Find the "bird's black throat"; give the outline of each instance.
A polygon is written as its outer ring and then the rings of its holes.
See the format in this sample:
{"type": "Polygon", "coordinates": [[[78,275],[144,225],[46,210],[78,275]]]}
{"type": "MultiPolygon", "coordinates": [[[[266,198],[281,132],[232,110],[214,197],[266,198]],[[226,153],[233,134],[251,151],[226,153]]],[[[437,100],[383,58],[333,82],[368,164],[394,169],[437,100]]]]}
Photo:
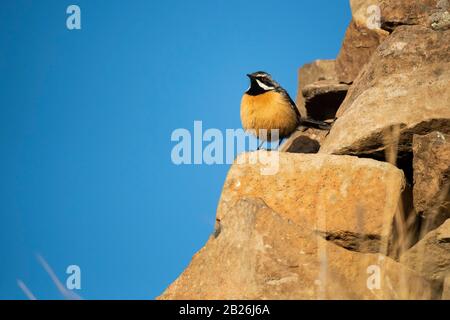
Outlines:
{"type": "Polygon", "coordinates": [[[246,95],[247,94],[251,96],[256,96],[264,93],[268,91],[264,89],[259,86],[255,79],[251,79],[251,81],[250,88],[246,91],[246,95]]]}

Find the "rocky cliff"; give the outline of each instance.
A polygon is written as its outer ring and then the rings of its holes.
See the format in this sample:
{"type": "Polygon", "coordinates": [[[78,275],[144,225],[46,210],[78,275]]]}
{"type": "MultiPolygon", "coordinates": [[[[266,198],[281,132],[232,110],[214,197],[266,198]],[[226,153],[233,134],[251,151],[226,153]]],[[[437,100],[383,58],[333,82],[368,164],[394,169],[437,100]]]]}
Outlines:
{"type": "Polygon", "coordinates": [[[297,104],[302,114],[319,120],[336,119],[329,134],[311,129],[301,129],[290,137],[277,154],[277,173],[270,175],[261,174],[263,163],[252,161],[269,151],[261,151],[240,155],[228,173],[217,210],[215,231],[206,244],[193,258],[189,266],[165,291],[158,299],[450,299],[450,6],[448,0],[350,0],[353,18],[344,37],[342,48],[336,60],[318,60],[300,68],[297,104]]]}

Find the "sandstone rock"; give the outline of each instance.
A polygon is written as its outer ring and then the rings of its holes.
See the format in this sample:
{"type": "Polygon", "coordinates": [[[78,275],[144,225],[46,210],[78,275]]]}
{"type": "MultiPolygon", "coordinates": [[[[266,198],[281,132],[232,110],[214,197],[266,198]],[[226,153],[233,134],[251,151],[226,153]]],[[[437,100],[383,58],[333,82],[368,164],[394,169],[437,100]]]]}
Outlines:
{"type": "Polygon", "coordinates": [[[448,12],[449,5],[448,0],[408,0],[404,1],[392,0],[380,0],[380,7],[382,15],[381,19],[382,23],[382,28],[390,31],[394,30],[397,26],[404,25],[420,25],[428,27],[432,26],[436,28],[438,24],[442,24],[441,28],[445,26],[445,13],[448,12]]]}
{"type": "Polygon", "coordinates": [[[443,287],[442,300],[450,300],[450,276],[447,276],[444,282],[443,287]]]}
{"type": "Polygon", "coordinates": [[[272,165],[278,167],[275,175],[261,175],[262,169],[268,166],[253,160],[257,158],[262,159],[267,157],[265,150],[240,155],[230,170],[224,185],[216,217],[220,222],[234,203],[243,197],[259,197],[283,217],[310,229],[328,233],[344,231],[358,235],[369,235],[379,241],[385,240],[390,235],[393,218],[397,215],[404,185],[404,179],[402,171],[387,163],[368,159],[360,159],[356,157],[319,154],[315,155],[271,152],[272,165]]]}
{"type": "Polygon", "coordinates": [[[339,247],[310,232],[301,225],[297,225],[267,207],[264,202],[258,199],[243,198],[230,208],[221,221],[221,232],[215,237],[211,237],[205,246],[195,255],[187,268],[166,290],[158,299],[428,299],[433,297],[433,290],[429,283],[409,269],[389,258],[376,254],[365,254],[353,252],[339,247]]]}
{"type": "Polygon", "coordinates": [[[281,146],[279,150],[282,152],[297,153],[316,153],[319,151],[321,142],[325,137],[328,131],[313,128],[309,128],[305,130],[299,130],[293,133],[281,146]]]}
{"type": "Polygon", "coordinates": [[[369,235],[357,234],[350,232],[339,231],[335,232],[317,232],[317,234],[321,236],[328,241],[333,243],[348,250],[366,253],[378,253],[380,250],[380,246],[381,244],[377,236],[369,235]]]}
{"type": "Polygon", "coordinates": [[[396,142],[396,136],[390,137],[390,131],[398,131],[398,152],[411,152],[412,134],[422,134],[435,130],[450,133],[450,32],[437,32],[421,26],[403,26],[397,28],[389,38],[381,44],[354,83],[337,113],[338,118],[322,146],[320,152],[326,153],[359,155],[381,153],[388,147],[390,141],[396,142]]]}
{"type": "Polygon", "coordinates": [[[379,47],[357,81],[350,89],[348,94],[337,114],[340,117],[364,91],[373,87],[380,81],[392,75],[400,75],[418,69],[427,69],[434,72],[434,77],[438,79],[447,63],[450,62],[450,57],[448,53],[450,48],[448,41],[450,37],[450,33],[446,32],[435,32],[424,27],[416,26],[404,26],[395,31],[384,44],[379,47]]]}
{"type": "Polygon", "coordinates": [[[337,79],[334,60],[317,60],[311,63],[306,64],[299,69],[298,74],[298,89],[296,101],[297,106],[302,117],[307,117],[307,111],[305,108],[305,102],[302,93],[303,88],[309,84],[321,80],[333,80],[337,79]]]}
{"type": "Polygon", "coordinates": [[[450,219],[437,229],[429,233],[420,241],[401,256],[400,262],[408,266],[429,280],[438,282],[442,284],[446,277],[450,275],[450,219]]]}
{"type": "Polygon", "coordinates": [[[450,12],[448,11],[441,11],[432,15],[430,19],[431,21],[431,25],[434,30],[446,30],[450,29],[450,12]]]}
{"type": "Polygon", "coordinates": [[[414,158],[413,162],[414,174],[414,187],[413,192],[414,206],[417,212],[423,215],[427,220],[427,224],[432,227],[436,224],[438,225],[450,217],[450,135],[445,135],[439,132],[434,132],[424,136],[415,135],[413,139],[413,148],[414,158]]]}
{"type": "Polygon", "coordinates": [[[394,30],[397,26],[404,25],[420,25],[434,28],[436,30],[445,30],[450,28],[450,18],[448,0],[408,0],[404,1],[394,0],[350,0],[353,19],[346,33],[342,48],[336,60],[336,69],[339,81],[347,83],[351,83],[356,77],[368,61],[375,50],[383,41],[388,36],[389,32],[394,30]]]}
{"type": "MultiPolygon", "coordinates": [[[[375,14],[374,10],[374,6],[380,6],[380,0],[350,0],[350,5],[352,13],[353,20],[359,25],[367,25],[371,22],[376,22],[371,19],[375,18],[373,15],[375,14]]],[[[379,24],[382,21],[377,21],[379,24]]],[[[381,9],[379,13],[381,14],[381,9]]]]}
{"type": "Polygon", "coordinates": [[[337,111],[344,100],[349,88],[347,84],[340,83],[335,80],[320,80],[305,86],[302,91],[308,116],[317,120],[322,120],[334,119],[337,111]]]}
{"type": "Polygon", "coordinates": [[[359,21],[352,20],[346,32],[341,49],[336,60],[336,69],[338,81],[346,83],[352,83],[364,66],[370,59],[372,55],[383,40],[388,36],[388,32],[385,31],[378,28],[370,29],[364,24],[359,21]]]}

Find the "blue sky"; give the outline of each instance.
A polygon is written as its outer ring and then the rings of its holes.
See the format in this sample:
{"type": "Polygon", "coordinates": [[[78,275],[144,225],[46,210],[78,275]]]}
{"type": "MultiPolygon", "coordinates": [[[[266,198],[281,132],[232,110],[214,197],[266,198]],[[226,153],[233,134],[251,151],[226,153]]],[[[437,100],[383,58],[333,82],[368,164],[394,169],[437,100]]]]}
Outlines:
{"type": "Polygon", "coordinates": [[[100,0],[71,1],[57,0],[34,1],[14,0],[0,3],[0,299],[26,299],[16,282],[20,278],[39,299],[62,298],[36,258],[41,253],[64,283],[67,265],[80,265],[82,289],[76,292],[87,299],[153,299],[163,291],[186,267],[194,253],[202,247],[213,230],[215,211],[228,165],[173,165],[170,155],[174,144],[170,139],[173,130],[179,128],[192,130],[194,120],[202,120],[204,128],[240,128],[239,107],[241,96],[248,86],[247,73],[259,70],[269,71],[295,98],[297,85],[297,69],[303,64],[319,58],[332,60],[337,55],[350,17],[347,0],[279,1],[198,0],[194,1],[100,0]],[[82,29],[69,31],[66,27],[66,9],[72,3],[81,7],[82,29]]]}

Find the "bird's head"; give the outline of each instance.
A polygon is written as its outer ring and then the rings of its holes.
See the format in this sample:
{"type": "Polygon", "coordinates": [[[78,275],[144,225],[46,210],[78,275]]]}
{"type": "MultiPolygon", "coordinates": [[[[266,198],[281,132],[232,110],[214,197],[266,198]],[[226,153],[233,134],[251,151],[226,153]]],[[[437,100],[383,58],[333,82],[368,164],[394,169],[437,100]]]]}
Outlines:
{"type": "Polygon", "coordinates": [[[258,71],[247,75],[249,77],[250,81],[250,86],[246,93],[250,95],[256,95],[264,93],[268,91],[276,90],[279,86],[279,85],[276,81],[272,79],[271,75],[267,73],[262,71],[258,71]]]}

